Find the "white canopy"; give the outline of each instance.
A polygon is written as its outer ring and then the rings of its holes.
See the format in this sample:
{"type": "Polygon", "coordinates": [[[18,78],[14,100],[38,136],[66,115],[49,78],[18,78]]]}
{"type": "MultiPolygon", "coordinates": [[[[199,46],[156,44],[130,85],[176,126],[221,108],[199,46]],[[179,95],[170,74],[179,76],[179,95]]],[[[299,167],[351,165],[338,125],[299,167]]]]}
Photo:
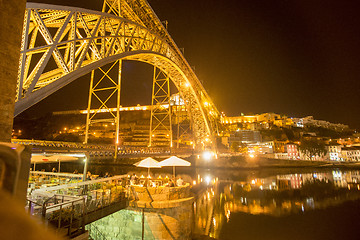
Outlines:
{"type": "Polygon", "coordinates": [[[149,157],[147,158],[146,158],[134,164],[134,165],[138,167],[151,168],[161,168],[161,165],[160,167],[159,162],[150,157],[149,157]]]}
{"type": "Polygon", "coordinates": [[[32,155],[31,158],[31,163],[45,163],[49,162],[66,161],[72,161],[77,160],[80,158],[68,155],[56,154],[49,156],[44,155],[40,154],[41,155],[32,155]]]}
{"type": "Polygon", "coordinates": [[[191,166],[191,163],[187,161],[182,159],[175,156],[172,156],[164,160],[159,163],[161,167],[162,166],[191,166]]]}
{"type": "Polygon", "coordinates": [[[187,161],[182,159],[175,156],[172,156],[164,160],[159,163],[160,166],[172,166],[173,168],[173,174],[175,178],[175,166],[191,166],[191,163],[187,161]]]}
{"type": "Polygon", "coordinates": [[[147,158],[146,158],[134,164],[135,166],[140,167],[148,168],[148,177],[150,173],[150,168],[161,168],[161,165],[160,167],[159,162],[150,157],[149,157],[147,158]]]}
{"type": "Polygon", "coordinates": [[[50,156],[42,155],[32,155],[31,159],[31,163],[45,163],[50,162],[65,161],[69,161],[78,160],[78,157],[68,156],[70,155],[67,155],[55,154],[50,156]]]}
{"type": "Polygon", "coordinates": [[[62,154],[54,154],[50,156],[47,156],[43,154],[33,154],[31,157],[31,163],[35,164],[34,165],[34,172],[36,169],[36,163],[45,163],[58,162],[58,172],[60,172],[60,163],[64,161],[72,161],[77,160],[80,158],[74,156],[62,154]]]}

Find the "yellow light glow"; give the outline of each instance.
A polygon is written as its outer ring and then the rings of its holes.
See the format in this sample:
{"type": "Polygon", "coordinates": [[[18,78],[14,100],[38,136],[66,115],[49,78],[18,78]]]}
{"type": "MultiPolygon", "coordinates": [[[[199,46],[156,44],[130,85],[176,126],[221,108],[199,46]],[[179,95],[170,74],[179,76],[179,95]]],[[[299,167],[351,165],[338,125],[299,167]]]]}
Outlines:
{"type": "Polygon", "coordinates": [[[207,151],[203,153],[203,158],[206,160],[210,160],[212,156],[212,153],[208,151],[207,151]]]}

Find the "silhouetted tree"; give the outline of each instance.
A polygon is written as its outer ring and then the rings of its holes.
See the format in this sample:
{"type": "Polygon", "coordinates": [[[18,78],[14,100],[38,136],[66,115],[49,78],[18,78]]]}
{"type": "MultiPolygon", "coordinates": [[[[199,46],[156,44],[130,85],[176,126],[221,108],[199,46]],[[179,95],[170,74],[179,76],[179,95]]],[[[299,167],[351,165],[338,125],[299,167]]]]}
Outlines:
{"type": "Polygon", "coordinates": [[[325,147],[325,143],[316,139],[303,139],[301,142],[300,147],[300,151],[305,155],[311,159],[316,156],[322,156],[326,154],[327,152],[327,151],[325,147]]]}

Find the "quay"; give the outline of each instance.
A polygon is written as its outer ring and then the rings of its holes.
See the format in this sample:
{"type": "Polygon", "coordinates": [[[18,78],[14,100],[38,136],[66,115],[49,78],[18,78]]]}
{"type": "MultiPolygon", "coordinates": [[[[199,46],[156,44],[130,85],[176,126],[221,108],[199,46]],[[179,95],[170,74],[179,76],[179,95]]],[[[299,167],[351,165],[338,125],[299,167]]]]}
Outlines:
{"type": "Polygon", "coordinates": [[[191,186],[188,182],[180,186],[171,187],[167,185],[168,178],[157,178],[152,181],[157,184],[150,187],[145,185],[146,179],[141,176],[135,185],[131,184],[129,175],[123,175],[86,181],[80,180],[80,174],[32,172],[30,176],[27,205],[26,209],[31,215],[36,216],[44,223],[49,226],[55,227],[58,234],[72,238],[82,236],[86,239],[89,234],[92,238],[100,235],[102,239],[127,238],[134,235],[138,239],[191,239],[191,229],[194,197],[190,190],[191,186]]]}

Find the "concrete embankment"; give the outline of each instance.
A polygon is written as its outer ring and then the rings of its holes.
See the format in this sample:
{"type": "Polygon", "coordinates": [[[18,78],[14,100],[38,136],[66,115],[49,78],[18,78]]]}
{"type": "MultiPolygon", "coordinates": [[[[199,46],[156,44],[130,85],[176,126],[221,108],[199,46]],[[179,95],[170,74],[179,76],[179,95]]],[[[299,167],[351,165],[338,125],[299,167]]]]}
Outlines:
{"type": "Polygon", "coordinates": [[[131,200],[128,207],[124,209],[90,224],[90,228],[94,234],[97,230],[105,239],[170,239],[191,240],[193,212],[193,203],[194,199],[190,191],[190,184],[179,187],[152,187],[130,186],[130,196],[131,200]]]}

